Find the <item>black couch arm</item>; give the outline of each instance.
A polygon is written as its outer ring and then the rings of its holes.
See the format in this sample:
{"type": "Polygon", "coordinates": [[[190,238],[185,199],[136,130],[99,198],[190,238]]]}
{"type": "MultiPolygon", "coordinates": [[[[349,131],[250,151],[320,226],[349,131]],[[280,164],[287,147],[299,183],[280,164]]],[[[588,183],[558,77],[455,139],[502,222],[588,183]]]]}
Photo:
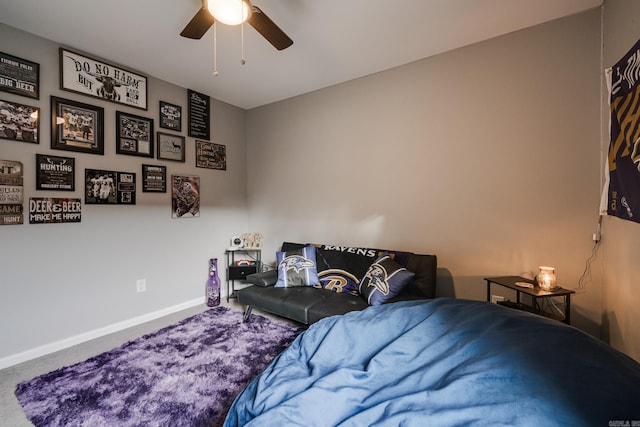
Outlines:
{"type": "Polygon", "coordinates": [[[247,282],[253,285],[265,287],[272,286],[277,282],[278,274],[278,270],[268,270],[268,271],[247,275],[246,278],[247,282]]]}

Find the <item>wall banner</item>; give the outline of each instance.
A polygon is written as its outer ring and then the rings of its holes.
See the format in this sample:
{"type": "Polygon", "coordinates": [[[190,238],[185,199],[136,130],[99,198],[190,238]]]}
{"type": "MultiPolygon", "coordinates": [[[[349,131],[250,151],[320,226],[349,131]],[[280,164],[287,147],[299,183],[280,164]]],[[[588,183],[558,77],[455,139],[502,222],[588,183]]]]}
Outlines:
{"type": "Polygon", "coordinates": [[[637,111],[640,100],[640,41],[638,41],[628,53],[607,72],[610,76],[609,88],[610,92],[610,142],[607,166],[608,175],[607,204],[607,214],[635,222],[640,222],[640,117],[637,111]]]}

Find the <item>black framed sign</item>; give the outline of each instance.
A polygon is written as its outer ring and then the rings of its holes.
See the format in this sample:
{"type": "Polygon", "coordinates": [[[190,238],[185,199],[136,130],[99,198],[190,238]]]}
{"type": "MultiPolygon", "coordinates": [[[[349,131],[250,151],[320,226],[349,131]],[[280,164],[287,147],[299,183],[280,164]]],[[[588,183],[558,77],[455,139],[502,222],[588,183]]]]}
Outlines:
{"type": "Polygon", "coordinates": [[[4,53],[0,51],[0,90],[22,96],[39,99],[39,64],[4,53]]]}
{"type": "Polygon", "coordinates": [[[60,47],[59,51],[60,61],[60,88],[66,90],[137,108],[147,110],[147,77],[133,72],[60,47]]]}
{"type": "Polygon", "coordinates": [[[121,204],[136,205],[136,174],[128,172],[120,172],[104,170],[85,169],[85,204],[121,204]]]}
{"type": "Polygon", "coordinates": [[[154,121],[155,120],[118,111],[116,111],[116,153],[146,157],[154,157],[154,138],[153,131],[154,121]]]}
{"type": "Polygon", "coordinates": [[[226,170],[226,146],[209,142],[196,140],[196,167],[222,170],[226,170]]]}
{"type": "Polygon", "coordinates": [[[38,144],[39,140],[40,108],[29,106],[8,101],[0,100],[0,138],[24,142],[34,143],[38,144]]]}
{"type": "Polygon", "coordinates": [[[51,149],[57,149],[103,155],[104,151],[103,131],[104,115],[104,109],[99,107],[70,100],[51,96],[51,149]]]}
{"type": "Polygon", "coordinates": [[[157,134],[157,159],[168,160],[181,162],[185,162],[185,137],[181,136],[159,132],[157,134]]]}
{"type": "Polygon", "coordinates": [[[36,190],[74,191],[75,191],[75,159],[73,158],[48,155],[36,154],[36,190]]]}
{"type": "Polygon", "coordinates": [[[142,170],[143,192],[157,192],[166,193],[167,190],[166,185],[166,175],[167,168],[164,166],[150,165],[142,164],[142,170]]]}
{"type": "Polygon", "coordinates": [[[181,132],[182,116],[182,107],[177,105],[172,104],[164,101],[159,101],[160,105],[160,120],[159,124],[160,128],[170,129],[174,131],[181,132]]]}
{"type": "Polygon", "coordinates": [[[209,140],[210,138],[210,96],[188,89],[188,134],[190,137],[201,138],[209,140]]]}

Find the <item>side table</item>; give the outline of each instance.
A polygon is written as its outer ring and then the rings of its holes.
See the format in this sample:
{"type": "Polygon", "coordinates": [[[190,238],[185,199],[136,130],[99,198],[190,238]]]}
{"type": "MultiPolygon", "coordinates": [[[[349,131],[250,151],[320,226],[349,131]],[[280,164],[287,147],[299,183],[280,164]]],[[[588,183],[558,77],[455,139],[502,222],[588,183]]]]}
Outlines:
{"type": "Polygon", "coordinates": [[[491,285],[493,284],[508,288],[516,291],[516,303],[507,306],[514,308],[532,312],[548,317],[555,318],[540,310],[536,300],[541,299],[555,297],[564,297],[564,319],[558,319],[567,324],[570,324],[570,303],[571,295],[575,293],[574,291],[565,289],[559,287],[550,291],[543,290],[531,280],[518,276],[501,276],[499,277],[489,277],[484,279],[487,283],[487,301],[491,302],[491,285]],[[520,300],[521,293],[531,296],[534,303],[530,306],[522,304],[520,300]],[[534,288],[529,288],[517,286],[515,282],[525,282],[533,284],[534,288]]]}
{"type": "Polygon", "coordinates": [[[240,280],[244,281],[246,276],[257,272],[261,270],[261,248],[239,248],[237,249],[229,249],[225,251],[226,263],[226,279],[227,301],[228,303],[230,298],[235,298],[235,281],[240,280]],[[237,265],[236,254],[243,254],[251,259],[248,265],[237,265]]]}

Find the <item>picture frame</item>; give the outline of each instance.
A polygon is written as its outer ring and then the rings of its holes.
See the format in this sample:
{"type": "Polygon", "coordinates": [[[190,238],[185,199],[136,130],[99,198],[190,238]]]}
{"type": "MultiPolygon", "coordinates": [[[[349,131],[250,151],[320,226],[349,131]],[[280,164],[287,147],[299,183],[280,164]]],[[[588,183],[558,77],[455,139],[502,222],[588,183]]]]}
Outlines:
{"type": "Polygon", "coordinates": [[[161,132],[157,132],[157,158],[161,160],[168,160],[180,162],[185,162],[185,137],[180,135],[170,134],[161,132]]]}
{"type": "Polygon", "coordinates": [[[196,140],[196,167],[220,170],[226,170],[226,146],[224,145],[204,141],[196,140]]]}
{"type": "Polygon", "coordinates": [[[4,100],[0,100],[0,138],[29,143],[39,144],[40,126],[40,108],[4,100]]]}
{"type": "Polygon", "coordinates": [[[159,101],[159,109],[160,113],[159,127],[161,128],[168,129],[174,131],[181,132],[182,128],[182,107],[178,105],[173,104],[163,101],[159,101]]]}
{"type": "Polygon", "coordinates": [[[154,158],[154,121],[153,119],[122,112],[116,110],[116,153],[121,154],[154,158]]]}
{"type": "Polygon", "coordinates": [[[60,71],[60,89],[85,95],[115,103],[141,109],[147,110],[147,90],[148,84],[147,77],[131,71],[61,47],[59,51],[60,71]]]}
{"type": "Polygon", "coordinates": [[[142,191],[144,192],[167,193],[167,169],[165,166],[142,164],[142,179],[143,187],[142,191]]]}
{"type": "Polygon", "coordinates": [[[201,138],[206,140],[210,140],[210,114],[211,104],[209,96],[190,89],[188,89],[188,136],[196,138],[201,138]]]}
{"type": "Polygon", "coordinates": [[[30,98],[39,99],[40,81],[40,77],[39,73],[40,67],[38,63],[29,61],[0,51],[0,91],[6,92],[30,98]]]}
{"type": "Polygon", "coordinates": [[[107,170],[89,169],[85,169],[85,204],[136,205],[136,174],[131,172],[120,172],[107,170]]]}
{"type": "Polygon", "coordinates": [[[200,217],[200,180],[199,176],[181,175],[172,175],[172,218],[179,218],[200,217]]]}
{"type": "Polygon", "coordinates": [[[40,154],[36,154],[36,190],[63,191],[75,191],[75,159],[70,157],[64,157],[40,154]]]}
{"type": "Polygon", "coordinates": [[[104,108],[62,98],[51,96],[51,148],[55,149],[104,155],[104,133],[104,108]]]}
{"type": "Polygon", "coordinates": [[[23,203],[24,199],[24,170],[22,162],[13,160],[0,159],[0,194],[0,226],[5,225],[9,225],[24,224],[24,219],[23,203]]]}

